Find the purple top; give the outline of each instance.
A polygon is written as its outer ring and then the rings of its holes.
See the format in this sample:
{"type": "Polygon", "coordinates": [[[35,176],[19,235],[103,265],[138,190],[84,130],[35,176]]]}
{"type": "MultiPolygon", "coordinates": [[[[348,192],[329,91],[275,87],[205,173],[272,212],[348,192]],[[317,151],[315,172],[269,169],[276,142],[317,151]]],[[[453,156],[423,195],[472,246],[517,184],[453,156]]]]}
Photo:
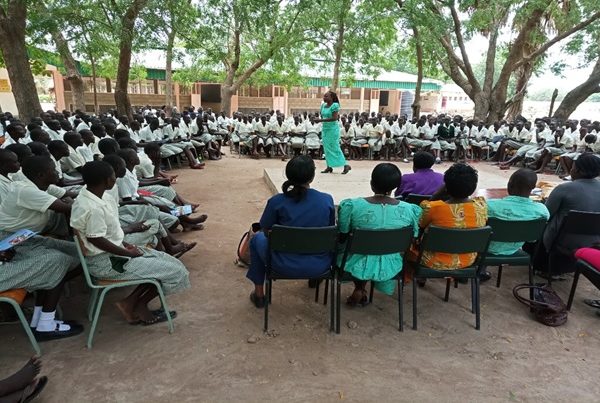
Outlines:
{"type": "Polygon", "coordinates": [[[405,196],[412,193],[412,194],[431,195],[435,193],[444,183],[444,175],[436,172],[431,169],[420,169],[414,173],[402,175],[401,185],[395,190],[395,196],[405,196]]]}

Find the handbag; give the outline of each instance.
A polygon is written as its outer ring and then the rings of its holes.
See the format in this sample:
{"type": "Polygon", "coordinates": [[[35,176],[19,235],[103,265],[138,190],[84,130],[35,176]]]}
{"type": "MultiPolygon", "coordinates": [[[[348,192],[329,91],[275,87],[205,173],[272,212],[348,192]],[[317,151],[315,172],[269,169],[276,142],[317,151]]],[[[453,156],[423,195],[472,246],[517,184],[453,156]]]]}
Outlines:
{"type": "Polygon", "coordinates": [[[248,231],[243,234],[238,245],[237,250],[237,258],[235,262],[238,266],[243,267],[249,266],[251,261],[250,248],[250,242],[257,232],[261,230],[260,223],[253,223],[248,231]]]}
{"type": "Polygon", "coordinates": [[[513,294],[518,301],[530,307],[537,321],[547,326],[556,327],[564,324],[567,320],[567,310],[565,304],[557,293],[549,285],[537,285],[521,284],[514,287],[513,294]],[[528,289],[532,292],[532,299],[527,299],[519,295],[519,290],[528,289]]]}

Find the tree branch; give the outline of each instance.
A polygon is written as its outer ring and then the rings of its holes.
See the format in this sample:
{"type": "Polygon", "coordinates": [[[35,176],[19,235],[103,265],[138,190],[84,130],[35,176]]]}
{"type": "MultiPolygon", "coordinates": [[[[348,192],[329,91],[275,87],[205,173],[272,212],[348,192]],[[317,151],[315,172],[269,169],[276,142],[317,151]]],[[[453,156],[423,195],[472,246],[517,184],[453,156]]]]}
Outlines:
{"type": "Polygon", "coordinates": [[[461,53],[462,59],[464,63],[464,68],[463,70],[465,73],[469,82],[474,89],[478,90],[480,89],[480,85],[475,76],[467,53],[462,32],[462,26],[457,12],[455,6],[455,2],[453,1],[450,6],[451,13],[453,22],[454,30],[459,48],[461,53]]]}

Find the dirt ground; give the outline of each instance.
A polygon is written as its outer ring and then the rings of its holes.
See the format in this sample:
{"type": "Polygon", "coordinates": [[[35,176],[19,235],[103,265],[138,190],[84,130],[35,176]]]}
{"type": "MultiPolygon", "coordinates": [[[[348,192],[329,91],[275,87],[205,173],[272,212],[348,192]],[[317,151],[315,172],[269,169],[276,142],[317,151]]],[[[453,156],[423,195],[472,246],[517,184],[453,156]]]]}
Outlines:
{"type": "MultiPolygon", "coordinates": [[[[527,279],[525,268],[506,268],[501,287],[496,289],[494,280],[482,285],[482,330],[474,330],[474,316],[470,313],[469,286],[452,289],[449,303],[443,303],[444,282],[431,280],[419,294],[419,331],[411,330],[412,290],[405,288],[405,332],[397,331],[396,299],[376,293],[374,304],[364,308],[351,309],[342,306],[342,335],[329,334],[327,306],[313,303],[314,293],[304,282],[277,282],[274,287],[269,334],[262,333],[262,310],[254,309],[248,298],[252,285],[245,278],[245,271],[232,264],[241,233],[260,216],[269,192],[262,178],[262,167],[283,167],[281,160],[256,161],[229,156],[218,162],[209,162],[205,171],[179,170],[178,192],[201,203],[210,218],[204,231],[180,235],[185,241],[198,240],[199,246],[182,258],[191,273],[192,289],[169,298],[170,308],[179,311],[173,335],[162,325],[146,327],[126,325],[112,304],[126,293],[118,290],[108,296],[92,350],[85,348],[85,336],[43,344],[44,373],[51,379],[39,402],[63,402],[300,401],[562,401],[591,402],[600,400],[598,316],[581,299],[600,297],[599,293],[583,278],[566,326],[549,328],[532,320],[527,309],[513,298],[511,288],[527,279]],[[349,320],[358,326],[350,329],[349,320]]],[[[33,353],[19,325],[4,325],[0,327],[0,378],[18,369],[33,353]]],[[[82,280],[71,285],[71,297],[62,300],[66,318],[84,321],[88,295],[82,280]]],[[[555,287],[565,300],[571,283],[565,280],[555,287]]],[[[481,175],[494,175],[492,168],[479,163],[481,175]]],[[[371,167],[374,162],[354,162],[354,166],[371,167]]],[[[351,291],[350,284],[342,288],[344,299],[351,291]]],[[[411,166],[400,163],[403,171],[411,166]]]]}

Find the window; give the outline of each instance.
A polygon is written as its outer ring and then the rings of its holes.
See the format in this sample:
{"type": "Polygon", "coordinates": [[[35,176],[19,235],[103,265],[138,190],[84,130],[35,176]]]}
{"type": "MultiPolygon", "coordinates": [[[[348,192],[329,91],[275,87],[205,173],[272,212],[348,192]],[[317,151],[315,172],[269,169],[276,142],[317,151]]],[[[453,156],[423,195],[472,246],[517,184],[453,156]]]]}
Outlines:
{"type": "MultiPolygon", "coordinates": [[[[98,78],[97,76],[96,81],[96,88],[97,92],[101,93],[101,92],[105,93],[108,92],[107,87],[106,79],[104,78],[98,78]]],[[[93,81],[91,77],[84,77],[85,90],[88,92],[92,92],[94,91],[93,86],[93,81]]]]}
{"type": "Polygon", "coordinates": [[[308,92],[308,98],[313,99],[315,99],[319,97],[319,93],[320,89],[319,87],[309,87],[308,92]]]}
{"type": "Polygon", "coordinates": [[[273,88],[274,87],[270,86],[259,87],[259,96],[261,97],[265,97],[269,98],[273,96],[273,88]]]}
{"type": "Polygon", "coordinates": [[[349,88],[341,88],[339,98],[342,99],[351,99],[351,89],[349,88]]]}
{"type": "MultiPolygon", "coordinates": [[[[158,94],[161,95],[165,95],[166,93],[166,84],[164,81],[160,81],[158,87],[158,94]]],[[[176,86],[172,85],[172,93],[175,94],[175,87],[176,86]]]]}

